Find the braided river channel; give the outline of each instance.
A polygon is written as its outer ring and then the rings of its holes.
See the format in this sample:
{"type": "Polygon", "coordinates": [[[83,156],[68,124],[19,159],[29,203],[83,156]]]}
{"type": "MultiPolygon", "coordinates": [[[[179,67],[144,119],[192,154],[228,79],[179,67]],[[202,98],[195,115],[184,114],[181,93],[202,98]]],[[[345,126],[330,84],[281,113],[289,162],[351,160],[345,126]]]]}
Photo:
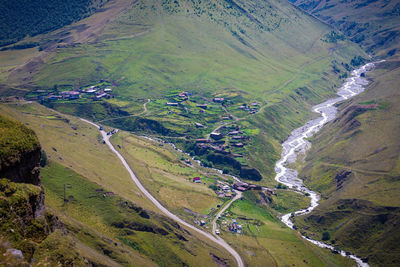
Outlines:
{"type": "MultiPolygon", "coordinates": [[[[371,70],[376,65],[373,63],[369,63],[351,72],[351,77],[346,79],[346,81],[337,93],[338,97],[333,98],[326,101],[313,107],[312,110],[322,115],[318,118],[308,121],[305,125],[292,131],[288,139],[281,145],[283,146],[280,160],[275,164],[275,170],[277,174],[275,179],[288,187],[308,194],[311,200],[310,206],[306,209],[300,210],[286,214],[281,217],[281,221],[289,227],[293,229],[293,223],[290,219],[294,216],[304,215],[309,213],[319,205],[320,196],[315,192],[305,187],[302,180],[298,178],[298,174],[296,170],[286,167],[291,163],[295,163],[298,155],[303,154],[311,147],[311,143],[307,139],[316,133],[327,123],[335,118],[338,112],[335,104],[353,97],[363,92],[365,87],[369,82],[361,75],[371,70]]],[[[320,247],[327,248],[337,252],[343,256],[352,258],[356,261],[358,266],[365,267],[369,265],[350,253],[337,249],[330,245],[320,241],[313,240],[307,237],[303,236],[308,241],[320,247]]]]}

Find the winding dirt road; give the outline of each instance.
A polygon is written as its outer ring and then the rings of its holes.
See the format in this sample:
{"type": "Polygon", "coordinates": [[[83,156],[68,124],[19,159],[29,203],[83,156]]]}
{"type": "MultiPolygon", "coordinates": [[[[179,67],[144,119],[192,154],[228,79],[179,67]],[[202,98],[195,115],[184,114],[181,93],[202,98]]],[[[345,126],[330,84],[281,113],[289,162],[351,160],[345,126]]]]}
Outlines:
{"type": "Polygon", "coordinates": [[[114,120],[119,119],[131,117],[135,117],[143,115],[143,114],[147,113],[147,105],[151,100],[152,99],[147,99],[147,103],[146,101],[143,105],[143,111],[137,114],[130,115],[126,116],[111,118],[97,121],[97,123],[102,122],[114,120]]]}
{"type": "Polygon", "coordinates": [[[231,199],[231,201],[220,210],[217,214],[212,222],[212,231],[215,236],[216,236],[216,223],[219,217],[224,213],[226,209],[228,209],[233,202],[241,198],[242,196],[242,192],[238,191],[237,191],[235,189],[236,195],[235,197],[231,199]]]}
{"type": "MultiPolygon", "coordinates": [[[[172,213],[163,206],[157,199],[152,196],[142,184],[136,176],[122,155],[117,151],[109,140],[112,135],[107,135],[106,131],[100,130],[100,126],[90,121],[81,118],[81,120],[99,129],[104,141],[114,154],[119,158],[126,169],[137,186],[148,199],[165,215],[170,218],[174,220],[180,224],[204,236],[215,243],[219,245],[228,251],[235,259],[237,263],[238,267],[244,267],[244,263],[240,255],[229,245],[221,238],[199,229],[188,223],[184,221],[177,216],[172,213]]],[[[225,206],[226,208],[222,209],[220,212],[227,208],[233,201],[233,199],[229,204],[225,206]]]]}

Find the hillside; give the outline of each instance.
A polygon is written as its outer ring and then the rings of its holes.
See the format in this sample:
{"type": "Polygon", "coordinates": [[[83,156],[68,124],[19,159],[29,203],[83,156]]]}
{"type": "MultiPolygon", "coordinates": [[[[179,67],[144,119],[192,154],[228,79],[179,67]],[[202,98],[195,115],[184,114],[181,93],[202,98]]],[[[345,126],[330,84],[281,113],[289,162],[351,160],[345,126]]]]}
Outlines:
{"type": "MultiPolygon", "coordinates": [[[[60,250],[52,255],[66,255],[68,260],[72,257],[86,258],[95,263],[100,262],[109,265],[128,264],[137,261],[148,265],[148,258],[153,259],[155,264],[162,265],[166,262],[170,265],[211,266],[221,260],[232,265],[231,256],[197,234],[182,227],[161,215],[159,210],[147,200],[132,181],[120,162],[107,147],[98,140],[98,131],[89,125],[74,117],[61,114],[34,103],[22,105],[0,105],[0,112],[29,124],[36,132],[47,153],[49,164],[42,169],[41,173],[46,196],[46,207],[61,220],[68,235],[64,235],[58,230],[43,248],[64,244],[60,250]],[[67,203],[63,203],[63,186],[66,182],[71,185],[66,190],[67,203]],[[80,254],[66,252],[80,247],[80,254]],[[63,237],[61,242],[56,242],[59,236],[63,237]]],[[[162,146],[157,142],[148,140],[120,130],[112,139],[113,144],[127,160],[143,184],[163,205],[186,221],[196,225],[196,221],[203,220],[207,223],[200,228],[210,232],[210,223],[219,207],[228,202],[229,198],[217,196],[210,186],[218,180],[228,182],[229,177],[196,165],[194,161],[188,166],[182,158],[184,155],[166,144],[162,146]],[[188,177],[200,176],[203,183],[194,183],[188,177]]],[[[307,205],[308,199],[293,192],[278,190],[276,195],[270,197],[271,207],[256,203],[258,192],[247,195],[230,209],[229,214],[223,216],[224,221],[236,218],[245,226],[241,235],[233,234],[225,228],[220,233],[239,253],[247,265],[262,265],[266,263],[283,265],[318,266],[352,266],[353,261],[312,245],[300,237],[297,233],[286,227],[275,217],[279,215],[278,211],[286,212],[307,205]]],[[[35,255],[38,259],[45,254],[43,250],[35,255]]]]}
{"type": "Polygon", "coordinates": [[[309,0],[289,0],[297,6],[338,29],[353,41],[365,47],[367,52],[377,56],[383,57],[392,56],[399,53],[399,42],[400,24],[399,20],[400,10],[400,2],[393,0],[383,1],[371,0],[367,1],[359,0],[356,1],[324,0],[313,1],[309,0]]]}
{"type": "MultiPolygon", "coordinates": [[[[129,131],[165,138],[169,137],[181,148],[198,155],[205,165],[225,167],[232,173],[251,180],[261,180],[266,184],[273,184],[273,166],[280,153],[280,142],[286,138],[290,131],[310,117],[309,106],[329,97],[351,67],[351,60],[356,56],[368,57],[358,48],[344,39],[335,43],[325,40],[332,29],[300,11],[289,3],[272,0],[266,2],[255,0],[245,2],[216,0],[208,2],[192,1],[136,1],[107,21],[102,20],[103,14],[99,13],[70,27],[31,40],[53,49],[44,49],[45,58],[38,57],[26,65],[5,69],[2,78],[4,94],[17,93],[31,99],[43,99],[42,103],[62,112],[81,116],[129,131]],[[222,157],[209,146],[206,151],[196,148],[195,140],[207,137],[216,128],[225,134],[239,128],[243,133],[243,143],[224,138],[229,155],[222,157]],[[88,89],[92,85],[102,89],[110,85],[113,89],[113,97],[96,102],[90,96],[71,101],[48,101],[46,96],[68,90],[88,89]],[[79,25],[85,25],[85,29],[101,29],[94,34],[81,32],[79,25]],[[179,97],[179,92],[191,92],[191,97],[185,100],[179,97]],[[212,102],[215,97],[225,99],[222,103],[212,102]],[[179,102],[176,107],[167,106],[167,102],[179,102]],[[87,34],[89,40],[82,41],[79,36],[87,34]],[[45,93],[26,92],[38,89],[45,93]],[[50,40],[55,39],[59,40],[55,46],[50,40]],[[227,127],[218,128],[222,124],[227,127]]],[[[112,5],[122,6],[124,1],[118,1],[112,5]]],[[[113,10],[109,5],[105,5],[105,10],[113,10]]]]}
{"type": "MultiPolygon", "coordinates": [[[[2,148],[7,148],[7,153],[2,152],[2,166],[0,180],[1,213],[0,242],[0,264],[8,262],[38,266],[49,264],[98,266],[104,264],[110,266],[133,265],[148,266],[168,264],[175,265],[188,264],[192,266],[197,262],[208,265],[213,264],[213,256],[229,264],[229,256],[216,247],[211,246],[169,219],[116,194],[78,174],[71,169],[54,161],[52,153],[48,153],[46,165],[39,174],[39,165],[41,150],[38,139],[33,131],[20,123],[0,115],[2,135],[0,142],[2,148]],[[63,196],[65,189],[68,195],[63,196]]],[[[40,119],[40,128],[45,127],[44,120],[40,119]]],[[[62,161],[62,157],[58,156],[58,160],[62,161]]],[[[44,134],[39,130],[40,137],[44,134]]],[[[63,157],[69,155],[62,153],[63,157]]]]}
{"type": "MultiPolygon", "coordinates": [[[[0,146],[2,147],[1,156],[2,163],[0,171],[0,202],[1,210],[0,245],[0,265],[22,266],[65,265],[95,265],[107,263],[113,265],[121,259],[121,248],[108,248],[110,252],[114,254],[115,260],[105,258],[98,252],[91,251],[88,247],[84,249],[84,241],[72,232],[72,227],[79,227],[72,223],[66,224],[67,220],[59,220],[60,211],[50,209],[45,202],[45,194],[39,169],[39,165],[41,158],[41,147],[35,133],[22,124],[1,115],[1,135],[0,146]]],[[[125,262],[131,258],[135,259],[131,262],[145,262],[147,261],[136,256],[125,257],[125,262]]],[[[108,247],[105,243],[101,244],[99,237],[96,244],[108,247]]],[[[86,229],[81,231],[88,233],[90,231],[86,229]]]]}
{"type": "Polygon", "coordinates": [[[41,154],[40,149],[40,145],[34,132],[23,125],[14,121],[9,120],[1,115],[0,117],[0,177],[6,177],[15,182],[24,182],[39,185],[40,183],[37,167],[41,154]]]}

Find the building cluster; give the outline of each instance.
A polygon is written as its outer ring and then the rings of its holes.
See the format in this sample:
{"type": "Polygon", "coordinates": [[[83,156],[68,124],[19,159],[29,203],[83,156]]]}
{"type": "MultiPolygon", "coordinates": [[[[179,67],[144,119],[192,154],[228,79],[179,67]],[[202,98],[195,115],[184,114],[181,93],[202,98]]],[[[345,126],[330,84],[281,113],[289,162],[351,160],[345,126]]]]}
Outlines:
{"type": "Polygon", "coordinates": [[[81,98],[81,96],[86,96],[87,98],[91,98],[94,100],[100,100],[103,98],[107,98],[107,99],[115,97],[111,94],[113,90],[113,89],[109,87],[103,88],[92,86],[89,87],[85,89],[67,91],[55,92],[50,92],[43,90],[37,90],[36,93],[41,94],[36,98],[39,100],[45,100],[45,99],[53,101],[60,100],[75,100],[81,98]]]}
{"type": "MultiPolygon", "coordinates": [[[[231,155],[234,157],[243,157],[243,154],[240,153],[240,151],[235,151],[234,148],[243,148],[247,143],[250,137],[243,132],[239,130],[233,130],[225,134],[218,132],[212,132],[209,139],[203,138],[196,139],[196,143],[201,147],[206,148],[213,150],[218,153],[227,155],[231,155]]],[[[195,124],[197,128],[204,127],[202,124],[196,123],[195,124]]]]}
{"type": "Polygon", "coordinates": [[[258,102],[254,102],[252,103],[248,104],[250,105],[244,104],[238,107],[238,109],[249,112],[250,114],[254,114],[258,112],[259,108],[258,110],[258,104],[259,106],[258,102]]]}
{"type": "Polygon", "coordinates": [[[239,191],[243,191],[242,192],[249,190],[261,190],[262,188],[262,187],[258,185],[250,184],[243,182],[236,182],[233,186],[233,188],[239,191]]]}
{"type": "Polygon", "coordinates": [[[236,219],[232,219],[232,223],[230,224],[229,225],[229,229],[232,233],[236,233],[240,234],[242,230],[242,225],[237,222],[236,219]]]}

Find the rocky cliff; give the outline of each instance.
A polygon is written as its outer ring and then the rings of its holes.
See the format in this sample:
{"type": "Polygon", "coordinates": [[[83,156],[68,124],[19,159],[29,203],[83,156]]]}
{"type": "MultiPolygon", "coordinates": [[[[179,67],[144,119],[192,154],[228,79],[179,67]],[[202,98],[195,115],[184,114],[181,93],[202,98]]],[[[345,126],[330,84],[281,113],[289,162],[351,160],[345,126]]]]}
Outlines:
{"type": "MultiPolygon", "coordinates": [[[[45,239],[52,229],[52,225],[54,221],[49,214],[44,214],[44,191],[41,185],[39,166],[41,155],[41,148],[38,140],[34,132],[22,124],[0,116],[0,226],[0,241],[9,242],[10,247],[3,256],[10,254],[6,261],[11,257],[15,257],[22,262],[25,260],[29,261],[39,243],[45,239]]],[[[2,264],[2,260],[0,256],[0,265],[2,264]]]]}
{"type": "Polygon", "coordinates": [[[17,183],[27,183],[35,185],[40,185],[39,166],[41,155],[41,148],[38,140],[34,132],[26,127],[22,124],[0,116],[0,177],[5,178],[17,183]]]}

